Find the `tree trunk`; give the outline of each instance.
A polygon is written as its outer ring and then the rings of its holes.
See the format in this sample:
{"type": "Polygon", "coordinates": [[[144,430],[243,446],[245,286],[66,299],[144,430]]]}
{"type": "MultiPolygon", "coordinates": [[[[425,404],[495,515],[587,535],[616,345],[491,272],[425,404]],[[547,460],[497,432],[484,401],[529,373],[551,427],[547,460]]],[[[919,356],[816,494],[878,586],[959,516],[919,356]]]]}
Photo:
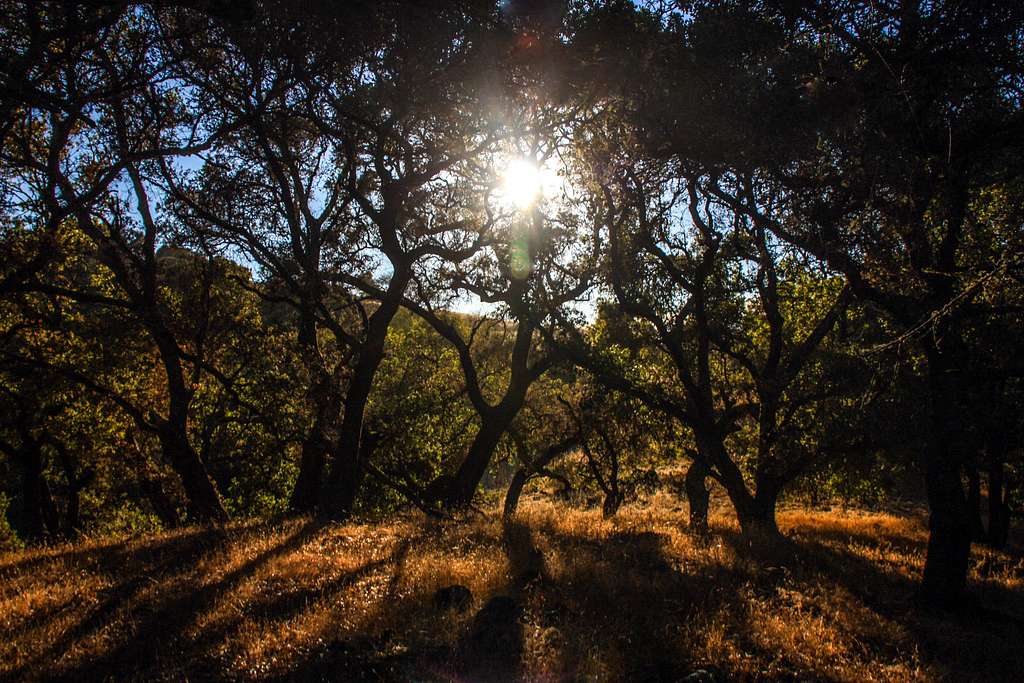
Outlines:
{"type": "MultiPolygon", "coordinates": [[[[926,482],[930,511],[929,527],[930,531],[921,590],[921,599],[925,604],[946,609],[954,609],[962,605],[964,601],[971,539],[970,511],[960,478],[959,467],[939,457],[932,456],[926,466],[926,482]]],[[[942,446],[932,446],[938,450],[942,446]]]]}
{"type": "Polygon", "coordinates": [[[1003,450],[1001,437],[999,443],[995,446],[990,447],[987,456],[988,478],[988,510],[989,520],[985,543],[991,547],[998,549],[1004,548],[1008,541],[1010,517],[1010,508],[1008,503],[1009,493],[1006,489],[1004,471],[1005,454],[1003,450]]]}
{"type": "Polygon", "coordinates": [[[298,514],[309,514],[315,512],[320,504],[324,485],[323,481],[325,468],[336,448],[336,436],[341,405],[341,397],[330,376],[324,373],[310,392],[310,398],[315,414],[314,422],[302,442],[300,466],[298,476],[289,500],[289,511],[298,514]]]}
{"type": "Polygon", "coordinates": [[[503,511],[503,517],[507,519],[512,517],[515,513],[524,487],[529,478],[529,473],[525,467],[520,467],[514,474],[511,480],[504,500],[503,511]]]}
{"type": "Polygon", "coordinates": [[[83,487],[77,481],[68,488],[68,498],[65,510],[63,529],[62,531],[63,535],[70,539],[77,538],[82,531],[80,517],[80,492],[83,487]]]}
{"type": "Polygon", "coordinates": [[[946,609],[956,609],[964,604],[972,531],[969,501],[961,479],[963,468],[964,429],[961,423],[962,411],[958,409],[960,365],[951,358],[952,353],[932,348],[927,350],[931,408],[929,441],[925,450],[926,488],[930,511],[929,538],[920,594],[921,601],[926,605],[946,609]]]}
{"type": "Polygon", "coordinates": [[[728,455],[720,438],[716,437],[713,429],[701,430],[694,428],[700,454],[719,472],[721,482],[735,510],[742,534],[752,540],[775,539],[779,534],[775,518],[775,510],[777,491],[769,486],[759,487],[756,497],[750,493],[742,473],[728,455]]]}
{"type": "Polygon", "coordinates": [[[308,300],[304,302],[299,331],[299,343],[302,349],[304,361],[315,377],[308,390],[307,399],[314,417],[313,422],[301,445],[301,456],[298,475],[289,500],[289,511],[298,514],[307,514],[315,512],[320,502],[324,484],[324,472],[336,445],[337,428],[341,410],[341,397],[334,380],[322,365],[322,361],[317,334],[316,320],[313,311],[315,304],[308,300]]]}
{"type": "Polygon", "coordinates": [[[199,524],[227,522],[228,516],[216,488],[199,456],[189,443],[184,435],[169,425],[161,431],[160,438],[165,456],[180,479],[186,496],[187,510],[190,520],[199,524]]]}
{"type": "Polygon", "coordinates": [[[154,512],[166,529],[172,529],[181,526],[181,520],[176,507],[158,481],[150,477],[148,473],[142,473],[138,479],[138,485],[143,495],[149,502],[154,512]]]}
{"type": "Polygon", "coordinates": [[[750,497],[737,507],[738,518],[742,534],[750,540],[760,541],[765,540],[773,540],[780,537],[775,515],[776,501],[776,496],[759,496],[755,498],[750,497]]]}
{"type": "Polygon", "coordinates": [[[187,500],[187,508],[191,521],[202,524],[226,522],[228,518],[219,493],[202,460],[188,440],[188,414],[193,394],[186,385],[176,343],[170,333],[158,325],[150,325],[150,332],[158,348],[166,374],[168,394],[168,419],[162,424],[158,434],[165,457],[181,480],[187,500]]]}
{"type": "MultiPolygon", "coordinates": [[[[321,514],[334,521],[343,521],[351,515],[365,474],[361,459],[369,455],[363,447],[363,426],[365,413],[374,378],[383,358],[387,334],[391,322],[398,310],[398,296],[392,300],[386,298],[370,319],[366,341],[359,355],[344,403],[344,413],[329,478],[321,497],[321,514]]],[[[396,274],[389,289],[400,293],[404,288],[396,274]]]]}
{"type": "Polygon", "coordinates": [[[708,534],[709,529],[708,519],[709,511],[709,501],[710,495],[705,483],[707,474],[706,467],[695,459],[688,469],[685,478],[685,489],[689,504],[689,526],[691,531],[700,535],[708,534]]]}
{"type": "Polygon", "coordinates": [[[580,443],[580,437],[574,434],[550,446],[540,455],[531,461],[526,454],[526,447],[521,440],[517,440],[517,445],[520,449],[520,458],[524,464],[514,474],[507,490],[503,508],[503,516],[507,519],[515,514],[522,491],[526,483],[534,473],[541,474],[561,481],[566,491],[571,489],[568,480],[547,470],[547,466],[558,457],[566,453],[574,446],[580,443]]]}
{"type": "Polygon", "coordinates": [[[40,501],[42,509],[42,514],[46,530],[47,537],[51,539],[56,539],[62,537],[62,529],[60,523],[60,516],[56,505],[53,499],[49,482],[43,475],[40,479],[40,501]]]}
{"type": "Polygon", "coordinates": [[[302,441],[300,462],[298,475],[289,499],[289,511],[296,514],[310,514],[317,509],[323,484],[323,472],[329,457],[330,448],[321,429],[315,425],[302,441]]]}
{"type": "Polygon", "coordinates": [[[467,455],[452,478],[444,502],[445,507],[452,509],[465,508],[469,506],[475,493],[489,466],[494,452],[511,423],[517,411],[507,408],[499,408],[484,417],[467,455]]]}
{"type": "Polygon", "coordinates": [[[37,541],[45,537],[47,530],[46,520],[44,514],[44,488],[43,459],[40,445],[33,441],[22,445],[17,458],[21,466],[22,500],[22,532],[26,540],[37,541]]]}
{"type": "Polygon", "coordinates": [[[79,464],[78,459],[70,452],[62,441],[55,439],[52,442],[54,448],[57,452],[65,477],[68,483],[67,498],[63,523],[61,533],[66,538],[75,538],[81,533],[80,512],[80,493],[93,479],[96,473],[93,469],[87,468],[83,471],[79,464]]]}
{"type": "Polygon", "coordinates": [[[970,518],[971,536],[973,541],[981,542],[985,539],[986,533],[985,527],[981,515],[981,491],[980,474],[976,466],[972,463],[966,467],[967,470],[966,474],[968,482],[968,513],[970,518]]]}
{"type": "Polygon", "coordinates": [[[602,507],[602,516],[606,519],[613,517],[624,502],[624,498],[617,488],[612,488],[606,495],[602,507]]]}
{"type": "Polygon", "coordinates": [[[336,521],[344,521],[351,516],[362,481],[363,473],[359,458],[363,417],[365,413],[366,397],[359,400],[350,393],[349,398],[346,402],[345,415],[341,429],[341,434],[335,454],[328,483],[323,492],[320,512],[327,518],[336,521]]]}

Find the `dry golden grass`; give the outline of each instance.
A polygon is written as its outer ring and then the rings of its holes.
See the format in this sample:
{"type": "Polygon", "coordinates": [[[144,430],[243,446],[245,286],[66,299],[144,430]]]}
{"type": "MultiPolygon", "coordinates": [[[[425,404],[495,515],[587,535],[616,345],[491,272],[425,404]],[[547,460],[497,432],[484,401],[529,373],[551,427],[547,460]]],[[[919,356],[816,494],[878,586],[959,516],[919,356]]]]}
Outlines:
{"type": "Polygon", "coordinates": [[[695,669],[707,669],[716,679],[876,681],[937,680],[1024,680],[1024,561],[1021,554],[975,550],[971,586],[985,608],[955,619],[922,613],[912,607],[913,583],[920,570],[926,534],[920,518],[852,512],[784,511],[778,519],[790,542],[768,554],[744,548],[725,510],[714,516],[712,541],[702,544],[684,532],[685,505],[663,492],[644,505],[627,506],[611,521],[598,513],[526,499],[516,524],[505,528],[495,514],[442,523],[410,515],[386,522],[322,526],[302,520],[278,524],[233,524],[222,530],[183,530],[135,540],[89,542],[0,556],[0,677],[19,680],[107,678],[150,680],[210,679],[471,680],[493,676],[531,680],[678,680],[695,669]],[[476,614],[490,597],[510,595],[522,611],[491,653],[474,639],[476,614]],[[468,586],[475,600],[465,614],[439,611],[432,601],[436,589],[453,583],[468,586]],[[491,669],[478,666],[489,654],[495,658],[491,669]]]}

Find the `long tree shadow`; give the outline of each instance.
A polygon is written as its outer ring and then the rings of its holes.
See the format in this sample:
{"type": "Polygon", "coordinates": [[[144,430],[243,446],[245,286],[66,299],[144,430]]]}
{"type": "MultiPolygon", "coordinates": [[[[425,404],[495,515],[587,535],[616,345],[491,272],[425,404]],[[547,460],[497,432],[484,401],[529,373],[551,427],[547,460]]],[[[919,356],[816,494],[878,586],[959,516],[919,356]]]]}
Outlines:
{"type": "MultiPolygon", "coordinates": [[[[1024,660],[1019,655],[1019,645],[1024,639],[1024,596],[1007,586],[989,582],[980,591],[978,586],[972,586],[973,602],[958,613],[937,612],[918,606],[915,599],[919,578],[887,562],[868,558],[853,549],[866,547],[877,559],[896,548],[899,553],[924,557],[925,543],[899,539],[898,543],[884,534],[874,537],[864,533],[845,533],[840,530],[815,530],[811,533],[793,533],[790,541],[797,549],[797,563],[805,574],[812,573],[842,587],[881,618],[897,624],[913,638],[918,653],[925,664],[947,672],[951,679],[983,675],[986,680],[1024,680],[1024,660]]],[[[860,639],[877,651],[891,651],[895,645],[879,637],[874,641],[862,634],[860,639]]]]}
{"type": "MultiPolygon", "coordinates": [[[[14,679],[59,675],[61,679],[213,679],[233,671],[224,652],[247,647],[238,643],[251,624],[268,634],[282,634],[293,624],[310,624],[312,637],[295,658],[257,674],[291,680],[519,680],[544,660],[544,674],[558,680],[598,677],[642,681],[678,681],[700,669],[704,680],[726,680],[735,667],[701,629],[726,628],[730,647],[772,667],[758,676],[775,679],[806,679],[811,673],[797,651],[773,651],[749,605],[784,605],[793,591],[847,591],[855,602],[908,634],[901,644],[885,642],[886,629],[852,634],[855,640],[883,659],[902,662],[910,639],[928,670],[951,676],[981,672],[994,680],[1024,680],[1014,638],[1024,639],[1024,628],[1016,615],[981,613],[960,617],[951,630],[949,621],[913,609],[914,578],[897,564],[878,559],[879,553],[896,548],[892,540],[833,530],[797,532],[771,551],[749,546],[737,533],[717,528],[714,540],[726,550],[669,551],[670,536],[633,529],[593,535],[567,531],[551,521],[453,529],[422,526],[361,558],[350,553],[343,564],[326,563],[318,581],[277,579],[279,567],[263,573],[264,567],[314,541],[318,547],[348,540],[346,535],[316,540],[324,530],[317,522],[275,529],[259,525],[230,532],[195,532],[144,547],[137,557],[119,549],[128,564],[118,570],[93,553],[76,557],[116,579],[112,591],[33,659],[11,673],[14,679]],[[426,549],[494,548],[499,543],[507,558],[506,578],[488,584],[474,614],[443,616],[431,599],[434,584],[402,581],[407,558],[426,549]],[[381,616],[367,619],[354,635],[339,622],[349,618],[344,605],[363,596],[381,616]],[[59,659],[65,650],[95,647],[99,655],[78,655],[62,670],[59,659]],[[210,568],[234,567],[205,580],[210,568]],[[234,566],[230,562],[238,551],[248,558],[234,566]],[[966,643],[951,647],[951,638],[962,638],[966,643]]],[[[58,617],[60,606],[22,622],[16,639],[58,617]]],[[[986,598],[992,605],[1021,600],[1010,587],[992,585],[986,598]]],[[[924,552],[910,543],[903,543],[898,553],[924,552]]],[[[833,614],[816,615],[838,627],[833,614]]]]}
{"type": "Polygon", "coordinates": [[[7,558],[0,557],[0,581],[7,581],[44,570],[55,562],[73,565],[84,570],[110,574],[122,572],[125,564],[142,564],[159,562],[169,556],[173,558],[221,544],[228,537],[223,529],[215,527],[196,527],[159,537],[101,542],[83,548],[72,546],[43,548],[33,551],[26,557],[11,555],[7,558]]]}
{"type": "MultiPolygon", "coordinates": [[[[313,521],[304,524],[279,542],[226,574],[217,582],[191,589],[178,585],[203,560],[229,549],[223,543],[179,548],[177,553],[168,553],[163,561],[119,584],[105,601],[77,626],[69,631],[43,655],[59,653],[103,627],[120,610],[126,610],[128,617],[137,619],[130,632],[121,634],[120,642],[106,649],[100,656],[83,660],[61,672],[59,678],[65,680],[91,680],[111,677],[148,678],[156,672],[179,671],[194,676],[215,675],[217,669],[208,661],[203,645],[214,634],[204,633],[199,641],[189,641],[186,630],[222,596],[230,592],[269,561],[296,549],[312,539],[323,526],[313,521]],[[148,599],[142,597],[143,587],[155,597],[148,599]]],[[[245,545],[257,531],[250,529],[232,539],[234,544],[245,545]]]]}
{"type": "MultiPolygon", "coordinates": [[[[412,655],[404,653],[393,655],[387,652],[391,634],[365,634],[356,638],[335,638],[326,643],[280,676],[281,680],[380,680],[408,680],[408,673],[414,665],[412,655]]],[[[390,566],[394,568],[385,593],[385,600],[394,595],[406,557],[424,535],[418,535],[401,540],[395,549],[383,557],[367,562],[355,569],[345,572],[318,588],[304,588],[278,593],[250,604],[247,617],[259,617],[271,628],[276,624],[282,625],[305,612],[312,604],[329,604],[354,584],[390,566]]],[[[232,623],[221,630],[228,630],[238,624],[232,623]]]]}
{"type": "MultiPolygon", "coordinates": [[[[19,678],[27,675],[42,663],[54,660],[76,643],[93,635],[103,628],[117,612],[135,603],[143,592],[152,586],[157,577],[174,576],[212,553],[219,552],[226,540],[224,529],[216,528],[199,528],[173,536],[141,543],[129,541],[61,554],[48,553],[17,565],[22,576],[45,571],[48,564],[72,565],[84,573],[92,572],[109,578],[117,583],[88,614],[13,673],[19,678]]],[[[10,635],[13,639],[22,640],[30,638],[33,630],[47,627],[48,620],[34,617],[13,630],[10,635]]],[[[251,535],[251,529],[242,529],[233,533],[242,542],[251,535]]],[[[71,606],[62,603],[50,614],[51,619],[71,606]]]]}
{"type": "MultiPolygon", "coordinates": [[[[621,531],[597,540],[567,534],[549,524],[538,528],[564,556],[559,574],[544,586],[543,594],[531,603],[531,616],[540,630],[555,629],[560,638],[560,677],[573,680],[589,667],[587,659],[599,659],[625,681],[677,681],[694,672],[702,680],[723,680],[724,662],[710,660],[705,653],[695,652],[680,634],[683,627],[727,609],[739,586],[747,580],[747,576],[729,565],[716,566],[712,572],[703,572],[697,567],[685,567],[664,552],[665,536],[651,532],[621,531]]],[[[756,649],[752,641],[745,646],[756,649]]]]}

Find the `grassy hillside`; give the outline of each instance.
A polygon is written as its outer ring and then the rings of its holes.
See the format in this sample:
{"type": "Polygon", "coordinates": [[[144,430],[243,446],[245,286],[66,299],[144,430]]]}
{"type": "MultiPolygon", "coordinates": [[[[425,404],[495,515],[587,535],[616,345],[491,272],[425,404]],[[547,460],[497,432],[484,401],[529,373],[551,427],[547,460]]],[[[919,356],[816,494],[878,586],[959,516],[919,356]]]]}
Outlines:
{"type": "Polygon", "coordinates": [[[234,524],[223,530],[190,529],[132,540],[96,541],[0,556],[0,677],[19,680],[125,678],[153,680],[283,678],[357,680],[678,680],[703,669],[693,680],[771,679],[792,680],[1024,680],[1024,560],[1018,548],[1008,554],[976,550],[971,583],[982,605],[953,621],[916,611],[912,602],[913,581],[922,562],[926,531],[920,518],[858,512],[785,511],[779,521],[791,543],[766,555],[744,548],[724,510],[713,519],[714,539],[702,544],[682,531],[686,506],[661,493],[646,506],[628,506],[614,520],[536,500],[525,501],[517,524],[505,527],[494,514],[455,522],[432,522],[415,515],[382,522],[325,526],[299,521],[277,524],[234,524]],[[454,583],[469,588],[473,601],[460,612],[458,599],[439,605],[435,592],[454,583]]]}

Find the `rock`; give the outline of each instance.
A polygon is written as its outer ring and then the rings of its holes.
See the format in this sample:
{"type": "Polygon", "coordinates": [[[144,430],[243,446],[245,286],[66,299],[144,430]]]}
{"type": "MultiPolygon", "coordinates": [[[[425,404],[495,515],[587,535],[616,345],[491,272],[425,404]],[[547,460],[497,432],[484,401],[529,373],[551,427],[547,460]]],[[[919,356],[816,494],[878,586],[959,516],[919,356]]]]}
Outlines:
{"type": "Polygon", "coordinates": [[[693,671],[680,680],[685,683],[716,683],[725,680],[716,670],[707,668],[701,668],[693,671]]]}
{"type": "Polygon", "coordinates": [[[438,589],[434,595],[434,604],[439,610],[444,611],[454,610],[460,613],[464,612],[469,608],[473,601],[473,597],[471,592],[466,586],[456,584],[438,589]]]}
{"type": "Polygon", "coordinates": [[[491,598],[476,615],[460,647],[466,677],[472,680],[518,680],[522,654],[524,650],[524,641],[521,622],[522,608],[512,597],[502,595],[491,598]]]}
{"type": "Polygon", "coordinates": [[[483,633],[493,633],[497,627],[503,627],[517,623],[521,613],[521,609],[518,603],[511,597],[503,595],[499,595],[490,599],[477,614],[474,620],[474,630],[483,633]]]}

